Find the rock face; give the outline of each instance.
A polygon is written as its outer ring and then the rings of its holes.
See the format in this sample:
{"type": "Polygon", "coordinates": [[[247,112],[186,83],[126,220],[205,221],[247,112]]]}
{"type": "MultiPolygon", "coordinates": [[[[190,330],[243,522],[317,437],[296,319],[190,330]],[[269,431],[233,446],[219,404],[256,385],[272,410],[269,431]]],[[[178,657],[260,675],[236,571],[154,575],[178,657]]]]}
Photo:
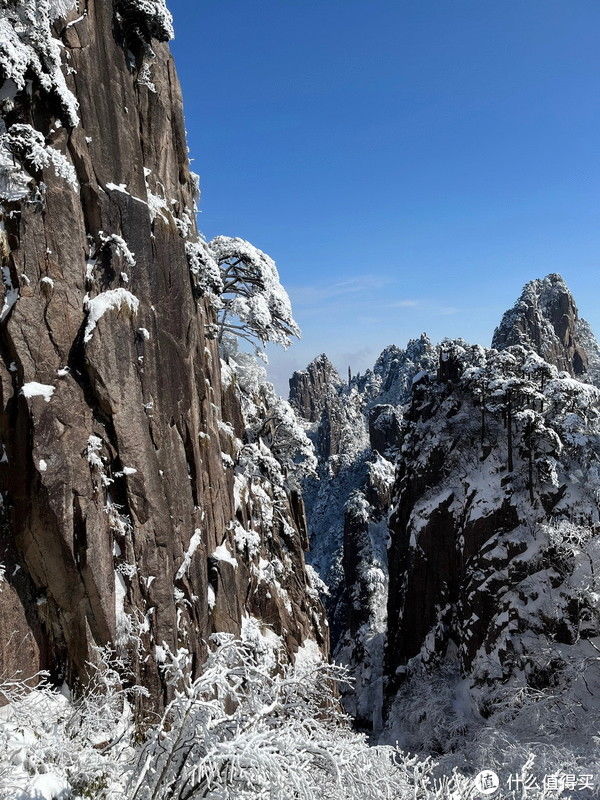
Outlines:
{"type": "Polygon", "coordinates": [[[513,308],[507,311],[494,334],[492,346],[497,349],[503,349],[512,345],[521,345],[536,352],[548,362],[576,377],[582,377],[597,367],[598,349],[590,341],[591,332],[587,323],[580,318],[573,296],[560,275],[551,274],[544,278],[531,281],[524,288],[521,296],[513,308]]]}
{"type": "Polygon", "coordinates": [[[3,5],[0,13],[15,32],[11,50],[0,66],[3,96],[0,148],[0,248],[5,297],[0,319],[0,413],[2,514],[0,556],[5,578],[0,587],[0,674],[32,673],[43,667],[70,681],[83,675],[94,646],[112,642],[129,657],[136,678],[151,690],[153,703],[162,693],[155,646],[187,647],[201,664],[207,635],[216,630],[239,632],[244,619],[254,616],[269,623],[284,640],[290,656],[305,637],[319,638],[320,606],[307,589],[302,550],[306,526],[300,498],[258,476],[266,498],[278,495],[279,521],[262,522],[237,470],[235,438],[244,439],[244,426],[234,385],[223,390],[210,308],[195,290],[186,255],[186,244],[197,239],[194,220],[196,180],[189,170],[179,83],[167,45],[171,20],[162,0],[153,3],[88,1],[82,18],[66,3],[27,2],[3,5]],[[279,593],[253,564],[261,558],[277,558],[286,565],[278,577],[279,593]],[[257,537],[252,556],[235,535],[241,529],[257,537]],[[17,65],[32,63],[23,76],[17,65]]]}
{"type": "Polygon", "coordinates": [[[291,404],[304,419],[310,422],[318,422],[328,400],[336,395],[343,382],[337,371],[326,356],[322,354],[312,361],[305,371],[295,371],[289,382],[290,386],[289,399],[291,404]]]}

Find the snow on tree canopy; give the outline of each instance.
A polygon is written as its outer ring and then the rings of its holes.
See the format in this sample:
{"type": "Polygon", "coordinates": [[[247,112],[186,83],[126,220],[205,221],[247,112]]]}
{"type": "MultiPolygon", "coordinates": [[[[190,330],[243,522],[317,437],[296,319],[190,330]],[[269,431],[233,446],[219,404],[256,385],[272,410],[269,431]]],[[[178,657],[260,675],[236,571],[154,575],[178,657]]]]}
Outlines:
{"type": "MultiPolygon", "coordinates": [[[[78,185],[77,176],[73,166],[64,155],[54,148],[46,145],[44,137],[41,133],[28,124],[14,124],[5,132],[0,134],[0,162],[7,160],[1,154],[2,152],[11,154],[27,168],[37,172],[51,167],[58,177],[62,178],[75,190],[78,185]]],[[[3,179],[2,186],[8,186],[5,176],[2,168],[3,179]]],[[[27,176],[23,174],[23,186],[27,185],[27,176]]]]}
{"type": "Polygon", "coordinates": [[[98,235],[103,247],[113,247],[119,255],[120,255],[127,266],[132,268],[136,266],[135,254],[132,253],[126,241],[119,234],[107,234],[103,231],[99,231],[98,235]]]}
{"type": "Polygon", "coordinates": [[[200,294],[209,296],[215,308],[220,308],[221,304],[219,298],[224,289],[220,268],[207,242],[200,238],[197,242],[186,242],[186,252],[190,271],[194,279],[196,289],[200,294]]]}
{"type": "Polygon", "coordinates": [[[174,38],[173,17],[167,8],[164,0],[116,0],[116,10],[123,20],[145,39],[154,38],[160,41],[168,41],[174,38]]]}
{"type": "Polygon", "coordinates": [[[12,83],[15,92],[24,90],[27,82],[32,76],[47,93],[57,99],[65,122],[72,128],[78,125],[78,102],[67,86],[62,69],[60,42],[52,35],[51,24],[54,19],[67,13],[76,4],[71,0],[3,0],[0,4],[0,77],[12,83]]]}
{"type": "Polygon", "coordinates": [[[279,480],[294,485],[308,475],[314,475],[317,463],[314,448],[292,406],[275,392],[274,386],[266,380],[266,371],[258,362],[254,355],[239,350],[237,339],[226,335],[222,341],[221,350],[225,359],[224,363],[236,376],[248,444],[260,444],[267,448],[287,477],[280,476],[279,480]]]}
{"type": "Polygon", "coordinates": [[[219,236],[209,242],[208,247],[221,272],[223,287],[221,294],[222,307],[219,312],[220,338],[228,332],[248,341],[258,340],[263,343],[272,342],[288,347],[291,343],[291,337],[300,337],[300,329],[293,318],[290,300],[280,281],[275,262],[266,254],[243,239],[219,236]]]}
{"type": "Polygon", "coordinates": [[[98,322],[108,311],[126,309],[129,314],[136,315],[139,307],[139,300],[130,292],[122,288],[117,288],[103,292],[94,298],[86,301],[85,307],[88,314],[84,335],[84,342],[87,343],[92,339],[93,334],[98,322]]]}
{"type": "Polygon", "coordinates": [[[59,17],[65,17],[76,5],[76,0],[49,0],[49,14],[51,21],[59,17]]]}

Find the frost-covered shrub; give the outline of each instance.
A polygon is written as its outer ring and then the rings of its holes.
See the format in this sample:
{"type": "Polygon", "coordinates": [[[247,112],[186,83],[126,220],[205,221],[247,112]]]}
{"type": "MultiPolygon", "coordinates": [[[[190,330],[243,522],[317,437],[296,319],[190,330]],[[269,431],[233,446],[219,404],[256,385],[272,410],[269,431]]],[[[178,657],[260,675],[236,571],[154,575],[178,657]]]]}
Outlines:
{"type": "Polygon", "coordinates": [[[66,123],[74,128],[78,123],[78,102],[68,88],[62,71],[61,46],[51,31],[51,24],[56,17],[66,14],[75,4],[74,0],[3,0],[0,4],[0,77],[12,83],[15,93],[24,89],[28,79],[33,75],[42,89],[57,100],[66,123]]]}
{"type": "Polygon", "coordinates": [[[265,443],[284,470],[286,475],[293,476],[296,480],[315,473],[316,459],[312,443],[301,426],[295,413],[288,402],[277,395],[270,383],[262,386],[260,391],[261,411],[253,420],[246,432],[250,441],[261,441],[265,443]]]}
{"type": "MultiPolygon", "coordinates": [[[[56,107],[55,112],[69,128],[79,125],[78,102],[68,87],[62,69],[61,44],[52,32],[52,23],[57,17],[66,15],[75,5],[74,0],[1,0],[0,5],[0,81],[2,88],[1,112],[5,114],[13,109],[17,95],[27,89],[28,80],[46,93],[56,107]]],[[[28,197],[33,181],[30,172],[36,172],[50,167],[73,188],[78,187],[75,170],[69,161],[57,150],[47,145],[41,132],[26,124],[14,124],[7,131],[4,119],[0,119],[0,200],[15,202],[28,197]]]]}
{"type": "MultiPolygon", "coordinates": [[[[458,673],[455,665],[450,661],[429,668],[415,661],[407,670],[407,678],[390,711],[385,739],[424,757],[432,753],[436,761],[432,774],[439,780],[452,775],[473,776],[483,769],[494,770],[501,778],[500,796],[506,800],[540,800],[544,798],[590,798],[599,796],[600,748],[597,735],[600,720],[591,695],[578,697],[569,691],[543,691],[507,686],[497,690],[493,711],[483,716],[478,705],[479,696],[476,687],[458,673]],[[595,788],[586,791],[569,791],[569,775],[578,784],[587,776],[595,788]],[[557,777],[559,789],[552,792],[543,786],[545,776],[557,777]],[[509,782],[516,775],[524,782],[514,781],[511,788],[509,782]]],[[[457,794],[458,799],[477,797],[471,780],[464,783],[464,789],[457,794]]],[[[598,682],[589,671],[590,691],[595,692],[598,682]]]]}
{"type": "MultiPolygon", "coordinates": [[[[42,682],[33,690],[27,681],[3,680],[0,692],[9,704],[0,710],[0,799],[5,800],[190,800],[286,800],[291,797],[306,800],[468,800],[478,797],[472,775],[481,768],[494,769],[505,778],[509,770],[529,780],[544,772],[598,775],[598,749],[586,752],[587,761],[564,746],[541,747],[535,730],[540,714],[501,730],[480,719],[475,736],[466,736],[466,695],[455,690],[454,676],[443,672],[436,678],[428,674],[412,680],[408,706],[401,707],[403,728],[455,744],[455,752],[437,762],[428,757],[411,756],[393,746],[370,746],[365,737],[354,731],[340,709],[333,686],[346,679],[344,670],[323,663],[308,642],[299,650],[294,665],[277,659],[278,637],[261,634],[255,620],[245,619],[244,642],[227,635],[214,635],[208,660],[193,678],[188,653],[161,648],[164,676],[172,699],[149,728],[137,727],[122,682],[125,667],[104,651],[86,689],[77,697],[68,697],[42,682]],[[532,739],[521,735],[526,726],[532,739]]],[[[526,793],[505,791],[500,795],[507,800],[541,800],[559,795],[530,787],[526,793]]],[[[514,707],[530,713],[537,698],[510,697],[503,711],[514,719],[514,707]]],[[[590,716],[587,740],[593,740],[595,718],[590,716]]],[[[545,720],[562,709],[548,707],[545,720]]],[[[592,794],[573,795],[588,800],[592,794]]]]}
{"type": "Polygon", "coordinates": [[[186,666],[187,653],[170,654],[163,668],[175,695],[162,716],[161,721],[139,753],[134,770],[129,778],[127,796],[129,800],[198,800],[202,798],[241,800],[300,798],[304,800],[367,800],[442,797],[441,792],[429,791],[431,763],[409,758],[388,747],[370,747],[363,736],[353,732],[340,710],[332,689],[344,672],[318,661],[298,660],[297,666],[284,666],[276,673],[257,658],[254,649],[228,636],[220,636],[200,676],[193,681],[186,666]]]}
{"type": "Polygon", "coordinates": [[[59,151],[45,143],[44,136],[30,125],[24,124],[15,124],[0,134],[0,193],[7,199],[16,199],[27,194],[30,177],[27,172],[38,172],[51,168],[58,177],[63,179],[73,190],[78,187],[76,172],[70,161],[59,151]]]}
{"type": "Polygon", "coordinates": [[[115,7],[118,14],[127,27],[145,40],[154,38],[160,41],[169,41],[174,37],[173,18],[166,5],[165,0],[116,0],[115,7]]]}
{"type": "Polygon", "coordinates": [[[136,693],[145,692],[138,687],[126,691],[122,680],[128,676],[125,666],[108,647],[97,651],[95,663],[89,665],[90,675],[86,686],[76,695],[57,691],[50,685],[43,673],[30,680],[6,678],[0,682],[0,701],[8,704],[0,708],[0,799],[7,800],[74,797],[78,798],[125,797],[121,792],[127,760],[131,758],[130,744],[133,719],[129,701],[136,693]]]}

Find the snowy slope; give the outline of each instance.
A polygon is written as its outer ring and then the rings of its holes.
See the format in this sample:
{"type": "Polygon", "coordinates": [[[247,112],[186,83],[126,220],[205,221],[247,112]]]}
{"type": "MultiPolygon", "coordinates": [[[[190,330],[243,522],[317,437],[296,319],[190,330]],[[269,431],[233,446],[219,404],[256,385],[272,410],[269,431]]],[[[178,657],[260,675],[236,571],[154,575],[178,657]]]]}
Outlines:
{"type": "Polygon", "coordinates": [[[600,634],[599,584],[594,568],[600,554],[598,491],[600,484],[600,394],[596,387],[577,381],[518,345],[499,352],[459,342],[443,343],[441,368],[434,380],[417,386],[403,423],[404,444],[398,465],[391,528],[389,611],[385,666],[387,678],[386,736],[414,751],[443,753],[442,764],[466,766],[478,764],[489,749],[515,769],[529,748],[537,753],[539,771],[556,767],[558,752],[567,770],[600,769],[594,735],[598,729],[599,709],[595,695],[600,682],[599,660],[600,634]]]}

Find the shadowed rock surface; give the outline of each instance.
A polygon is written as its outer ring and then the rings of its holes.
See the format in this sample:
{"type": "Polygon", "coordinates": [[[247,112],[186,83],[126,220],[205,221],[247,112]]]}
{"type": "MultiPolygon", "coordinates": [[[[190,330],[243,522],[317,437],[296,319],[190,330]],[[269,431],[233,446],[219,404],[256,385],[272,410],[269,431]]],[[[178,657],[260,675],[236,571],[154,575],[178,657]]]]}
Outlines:
{"type": "Polygon", "coordinates": [[[155,700],[162,693],[155,646],[187,647],[200,665],[208,635],[217,630],[239,632],[244,616],[254,615],[283,637],[290,656],[306,637],[316,638],[326,651],[320,632],[321,607],[308,591],[303,556],[306,527],[301,499],[261,477],[235,478],[239,486],[250,480],[263,489],[263,505],[276,489],[281,513],[268,524],[262,523],[251,493],[234,500],[235,436],[243,441],[244,431],[235,385],[222,389],[219,354],[212,335],[212,311],[195,290],[186,257],[186,242],[197,239],[194,218],[197,183],[189,168],[180,90],[169,47],[156,41],[169,39],[169,15],[160,4],[145,4],[88,0],[84,17],[54,18],[52,32],[64,46],[63,69],[68,65],[67,85],[78,105],[79,125],[31,73],[31,90],[16,91],[2,109],[3,130],[27,124],[72,165],[78,182],[73,187],[50,167],[34,170],[26,159],[14,158],[29,183],[22,197],[3,197],[0,228],[5,301],[0,328],[0,436],[2,441],[0,559],[6,570],[0,598],[0,674],[50,669],[56,679],[81,677],[94,646],[114,642],[130,659],[136,679],[150,689],[155,700]],[[279,593],[233,538],[234,524],[255,528],[260,538],[256,558],[279,559],[285,567],[278,577],[279,593]],[[138,638],[146,650],[137,652],[138,638]]]}

